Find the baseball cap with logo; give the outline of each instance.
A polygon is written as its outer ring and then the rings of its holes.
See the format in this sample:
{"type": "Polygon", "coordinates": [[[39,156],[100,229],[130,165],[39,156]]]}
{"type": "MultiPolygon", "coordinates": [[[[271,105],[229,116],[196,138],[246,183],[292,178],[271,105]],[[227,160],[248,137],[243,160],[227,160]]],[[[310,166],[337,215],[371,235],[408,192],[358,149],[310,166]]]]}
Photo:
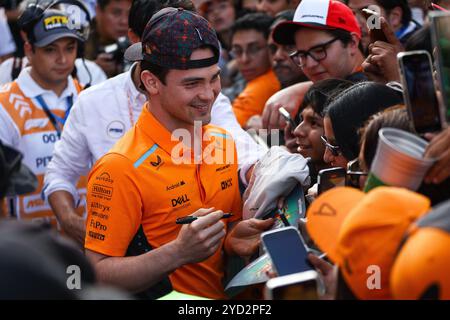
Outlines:
{"type": "Polygon", "coordinates": [[[295,44],[294,36],[296,31],[302,27],[326,30],[341,29],[355,34],[361,39],[361,31],[356,18],[351,9],[342,2],[335,0],[302,0],[296,9],[293,21],[282,22],[274,29],[273,36],[274,41],[283,45],[290,45],[295,44]]]}
{"type": "Polygon", "coordinates": [[[34,38],[34,45],[38,47],[42,47],[46,46],[59,39],[67,37],[73,38],[78,40],[84,43],[84,39],[78,35],[76,28],[72,28],[69,21],[69,17],[63,12],[59,10],[53,9],[46,9],[41,17],[35,25],[32,31],[34,38]]]}
{"type": "Polygon", "coordinates": [[[391,272],[391,288],[392,294],[395,299],[432,299],[450,300],[450,225],[450,199],[434,208],[430,213],[418,220],[408,232],[407,239],[401,249],[397,257],[391,272]]]}
{"type": "Polygon", "coordinates": [[[323,194],[312,203],[307,212],[307,230],[310,236],[320,249],[327,253],[331,260],[338,265],[346,284],[358,299],[390,299],[389,276],[398,249],[405,233],[411,224],[430,209],[430,200],[424,196],[406,189],[393,187],[378,187],[366,194],[359,190],[347,187],[337,187],[323,194]],[[379,270],[380,287],[370,285],[369,276],[379,270]]]}
{"type": "Polygon", "coordinates": [[[165,68],[174,69],[187,69],[208,67],[217,63],[219,59],[220,51],[220,46],[216,33],[208,21],[196,13],[179,8],[173,8],[169,7],[158,11],[150,20],[147,24],[141,39],[143,41],[130,46],[125,53],[125,59],[129,61],[140,61],[144,60],[165,68]],[[212,49],[214,56],[210,58],[195,60],[190,59],[192,52],[197,49],[204,47],[208,47],[212,49]]]}

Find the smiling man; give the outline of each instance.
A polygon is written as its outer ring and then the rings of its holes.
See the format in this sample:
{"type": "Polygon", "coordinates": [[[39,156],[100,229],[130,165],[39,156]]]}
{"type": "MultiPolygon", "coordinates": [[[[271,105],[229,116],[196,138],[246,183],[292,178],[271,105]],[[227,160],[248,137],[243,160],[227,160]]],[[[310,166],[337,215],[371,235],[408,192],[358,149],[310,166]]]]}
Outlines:
{"type": "Polygon", "coordinates": [[[232,222],[240,221],[242,208],[237,175],[237,157],[234,143],[230,135],[223,129],[210,125],[212,106],[221,89],[218,64],[219,54],[219,43],[215,32],[206,20],[194,13],[183,9],[165,8],[154,14],[146,26],[140,42],[127,49],[126,58],[131,61],[141,61],[141,85],[145,90],[149,100],[144,106],[138,121],[94,167],[90,174],[88,186],[88,212],[85,245],[87,255],[93,263],[101,280],[134,292],[149,290],[162,281],[170,288],[180,292],[217,299],[226,298],[223,287],[225,242],[228,254],[239,253],[228,243],[227,230],[232,222]],[[126,256],[130,243],[139,229],[144,233],[140,241],[147,240],[152,250],[137,256],[126,256]],[[176,224],[177,219],[189,215],[197,217],[192,223],[183,225],[176,224]],[[176,138],[176,132],[184,132],[182,141],[176,138]],[[233,214],[232,218],[222,219],[224,212],[233,214]]]}
{"type": "MultiPolygon", "coordinates": [[[[59,10],[47,9],[34,23],[26,18],[29,11],[25,11],[23,17],[19,20],[23,25],[23,31],[27,40],[24,47],[30,66],[22,70],[16,81],[4,85],[0,93],[0,139],[5,144],[13,147],[24,153],[24,163],[37,175],[39,182],[36,192],[24,195],[11,202],[9,215],[21,219],[38,219],[47,221],[56,226],[56,220],[49,206],[44,203],[40,196],[43,187],[43,178],[47,165],[50,161],[55,143],[58,141],[65,121],[70,111],[72,104],[81,89],[79,83],[70,76],[73,69],[78,47],[83,40],[74,29],[69,28],[68,16],[59,10]]],[[[84,188],[86,182],[82,179],[78,185],[79,188],[84,188]]],[[[85,210],[80,206],[79,213],[85,210]]]]}

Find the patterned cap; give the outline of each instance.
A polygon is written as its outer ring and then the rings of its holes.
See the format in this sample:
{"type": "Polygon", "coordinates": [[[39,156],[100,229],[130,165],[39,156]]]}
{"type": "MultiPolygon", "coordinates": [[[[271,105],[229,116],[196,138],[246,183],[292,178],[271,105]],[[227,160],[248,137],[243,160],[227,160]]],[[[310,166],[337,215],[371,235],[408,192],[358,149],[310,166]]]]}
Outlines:
{"type": "Polygon", "coordinates": [[[142,42],[134,44],[127,49],[125,53],[125,59],[129,61],[140,61],[144,60],[165,68],[174,69],[187,69],[208,67],[218,62],[220,50],[219,43],[216,33],[207,20],[193,12],[185,10],[181,8],[172,8],[168,7],[158,11],[150,20],[147,24],[142,37],[142,42]],[[202,47],[210,47],[214,53],[214,57],[198,60],[189,60],[193,51],[202,47]]]}

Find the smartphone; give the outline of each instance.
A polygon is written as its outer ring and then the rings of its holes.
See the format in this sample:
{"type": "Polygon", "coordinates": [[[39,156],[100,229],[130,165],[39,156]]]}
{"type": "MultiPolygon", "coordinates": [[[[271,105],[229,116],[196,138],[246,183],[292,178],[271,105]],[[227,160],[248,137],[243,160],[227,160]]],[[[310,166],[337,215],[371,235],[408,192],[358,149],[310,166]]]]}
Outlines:
{"type": "Polygon", "coordinates": [[[283,107],[280,107],[279,110],[280,113],[285,120],[285,121],[291,125],[292,131],[296,130],[295,129],[298,125],[292,118],[288,111],[283,107]]]}
{"type": "MultiPolygon", "coordinates": [[[[370,33],[371,43],[378,41],[388,42],[386,36],[381,28],[377,28],[377,23],[374,27],[367,23],[367,28],[369,29],[370,33]]],[[[369,19],[377,19],[378,22],[380,18],[380,14],[378,12],[365,8],[361,10],[362,14],[368,22],[372,20],[369,19]]]]}
{"type": "Polygon", "coordinates": [[[338,167],[332,168],[320,170],[318,176],[318,195],[322,194],[322,193],[331,189],[338,186],[345,186],[346,182],[346,169],[338,167]]]}
{"type": "Polygon", "coordinates": [[[403,93],[409,116],[415,130],[419,134],[423,134],[429,132],[437,132],[441,130],[442,126],[440,113],[440,109],[433,78],[433,71],[431,58],[428,52],[423,50],[417,50],[419,51],[402,52],[398,54],[398,60],[400,68],[400,74],[403,87],[403,93]]]}
{"type": "Polygon", "coordinates": [[[279,276],[284,276],[290,274],[307,271],[314,270],[307,259],[308,250],[297,228],[290,226],[292,227],[284,227],[267,231],[261,234],[261,239],[265,250],[271,259],[273,267],[279,276]]]}
{"type": "Polygon", "coordinates": [[[450,125],[450,12],[444,12],[434,11],[430,13],[432,39],[436,54],[435,58],[437,74],[439,82],[442,99],[441,100],[441,105],[442,123],[443,127],[450,125]]]}
{"type": "Polygon", "coordinates": [[[319,276],[316,271],[307,271],[273,278],[267,281],[265,287],[265,296],[266,300],[318,300],[321,285],[319,276]]]}

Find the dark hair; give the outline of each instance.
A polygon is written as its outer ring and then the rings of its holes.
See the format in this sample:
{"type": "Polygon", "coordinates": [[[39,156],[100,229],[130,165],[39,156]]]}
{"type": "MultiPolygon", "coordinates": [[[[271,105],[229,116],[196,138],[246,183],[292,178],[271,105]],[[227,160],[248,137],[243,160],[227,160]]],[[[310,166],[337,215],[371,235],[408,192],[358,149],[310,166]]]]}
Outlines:
{"type": "Polygon", "coordinates": [[[384,85],[373,82],[360,82],[343,91],[330,102],[325,111],[325,113],[331,120],[335,138],[342,151],[343,156],[349,161],[357,157],[359,153],[359,130],[370,116],[391,106],[403,103],[403,98],[398,92],[384,85]]]}
{"type": "Polygon", "coordinates": [[[431,56],[433,59],[433,47],[431,37],[430,26],[426,25],[415,32],[409,37],[405,44],[405,51],[424,50],[428,51],[428,52],[431,56]]]}
{"type": "Polygon", "coordinates": [[[249,13],[236,20],[232,28],[232,35],[239,31],[248,30],[254,30],[263,34],[264,38],[268,39],[270,32],[270,27],[274,20],[273,18],[268,15],[264,13],[249,13]]]}
{"type": "MultiPolygon", "coordinates": [[[[351,42],[353,38],[351,33],[345,30],[341,29],[326,29],[322,30],[324,31],[330,35],[334,38],[337,38],[343,43],[344,47],[348,47],[346,46],[351,42]]],[[[364,54],[364,50],[361,41],[359,41],[358,48],[362,54],[364,54]]]]}
{"type": "Polygon", "coordinates": [[[128,24],[130,29],[137,35],[141,38],[147,23],[154,14],[160,10],[166,7],[171,7],[182,8],[196,13],[196,9],[191,0],[170,0],[163,2],[156,0],[134,0],[131,6],[128,19],[128,24]]]}
{"type": "MultiPolygon", "coordinates": [[[[102,11],[106,8],[105,7],[109,5],[109,3],[116,1],[117,2],[122,0],[97,0],[97,4],[102,11]]],[[[130,2],[134,0],[129,0],[130,2]]]]}
{"type": "Polygon", "coordinates": [[[361,140],[361,145],[364,164],[369,170],[375,156],[378,139],[378,131],[383,128],[388,127],[397,128],[406,131],[411,132],[413,131],[409,119],[408,115],[404,106],[394,106],[376,114],[370,117],[365,126],[360,130],[361,140]]]}
{"type": "Polygon", "coordinates": [[[378,4],[386,10],[389,15],[390,11],[396,7],[400,7],[402,10],[402,24],[405,26],[409,24],[409,23],[412,19],[412,13],[407,0],[376,0],[378,4]]]}
{"type": "MultiPolygon", "coordinates": [[[[400,129],[414,134],[414,131],[405,108],[398,108],[398,106],[386,110],[373,116],[362,131],[361,143],[363,159],[365,166],[370,169],[376,153],[378,142],[378,133],[381,128],[390,127],[400,129]]],[[[448,178],[439,184],[426,184],[422,183],[417,192],[426,196],[430,199],[432,206],[449,199],[450,182],[450,178],[448,178]]]]}
{"type": "Polygon", "coordinates": [[[324,110],[330,99],[332,97],[338,93],[353,85],[353,83],[349,81],[340,79],[327,79],[314,83],[306,93],[303,100],[296,117],[297,123],[300,123],[300,114],[302,110],[310,105],[314,112],[324,118],[324,110]]]}
{"type": "MultiPolygon", "coordinates": [[[[141,72],[147,70],[154,74],[165,86],[166,83],[166,77],[170,69],[168,68],[157,65],[148,61],[144,60],[140,62],[141,72]]],[[[140,88],[145,91],[145,87],[141,80],[140,88]]]]}
{"type": "MultiPolygon", "coordinates": [[[[403,13],[402,16],[402,25],[407,26],[412,19],[412,13],[407,0],[376,0],[377,4],[383,8],[389,15],[390,11],[396,7],[400,7],[401,8],[403,13]]],[[[347,6],[350,0],[346,0],[344,2],[347,6]]]]}
{"type": "Polygon", "coordinates": [[[295,10],[285,10],[276,14],[273,22],[272,27],[276,24],[282,21],[293,21],[294,16],[295,14],[295,10]]]}

